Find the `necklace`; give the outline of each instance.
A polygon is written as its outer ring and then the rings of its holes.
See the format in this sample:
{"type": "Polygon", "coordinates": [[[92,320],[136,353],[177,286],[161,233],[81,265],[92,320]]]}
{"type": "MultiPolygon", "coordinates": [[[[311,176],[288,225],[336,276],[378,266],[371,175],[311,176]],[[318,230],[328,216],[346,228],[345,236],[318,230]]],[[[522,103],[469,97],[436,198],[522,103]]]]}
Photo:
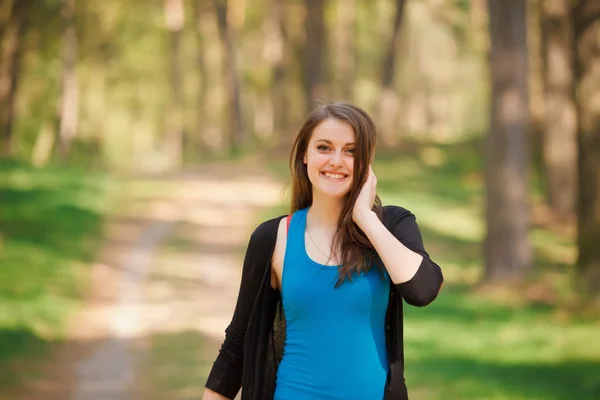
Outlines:
{"type": "Polygon", "coordinates": [[[306,232],[306,233],[309,239],[312,243],[317,249],[322,254],[327,258],[327,263],[326,261],[325,265],[328,265],[332,258],[331,252],[328,256],[325,252],[324,253],[321,249],[315,242],[312,238],[307,229],[306,232]]]}

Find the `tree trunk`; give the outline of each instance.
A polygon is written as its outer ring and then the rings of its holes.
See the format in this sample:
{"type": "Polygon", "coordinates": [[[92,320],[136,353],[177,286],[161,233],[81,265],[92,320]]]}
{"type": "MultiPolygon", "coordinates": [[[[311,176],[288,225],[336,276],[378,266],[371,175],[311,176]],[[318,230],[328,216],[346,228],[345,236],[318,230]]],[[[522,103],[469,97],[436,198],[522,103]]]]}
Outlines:
{"type": "Polygon", "coordinates": [[[569,0],[544,0],[543,5],[543,20],[542,24],[544,41],[545,75],[546,105],[545,128],[543,139],[543,157],[544,161],[547,201],[558,216],[564,219],[574,214],[577,189],[576,180],[577,150],[577,117],[574,99],[574,83],[572,42],[573,38],[571,23],[569,15],[569,0]]]}
{"type": "Polygon", "coordinates": [[[337,8],[337,26],[335,32],[336,53],[335,62],[335,78],[336,95],[340,100],[353,101],[353,89],[355,81],[357,60],[356,55],[357,38],[356,33],[356,0],[338,0],[336,4],[337,8]]]}
{"type": "Polygon", "coordinates": [[[207,99],[208,87],[208,71],[205,58],[205,45],[202,33],[201,24],[202,16],[203,12],[204,0],[192,0],[192,10],[194,19],[196,54],[196,68],[200,77],[196,107],[195,134],[193,142],[192,149],[196,149],[201,153],[207,153],[208,151],[203,140],[204,136],[204,132],[207,126],[205,123],[205,108],[207,99]]]}
{"type": "Polygon", "coordinates": [[[26,29],[27,17],[26,19],[28,2],[24,1],[16,1],[13,5],[8,23],[7,24],[5,37],[2,38],[2,52],[0,68],[0,130],[1,152],[2,156],[9,157],[13,155],[12,148],[12,128],[14,119],[16,96],[19,82],[20,66],[22,56],[23,38],[26,29]]]}
{"type": "Polygon", "coordinates": [[[395,10],[394,23],[391,36],[388,41],[382,66],[381,81],[381,98],[379,108],[378,117],[382,140],[387,145],[392,146],[398,143],[399,139],[395,127],[395,123],[399,109],[399,98],[394,86],[398,45],[403,18],[405,8],[406,0],[395,0],[395,10]]]}
{"type": "Polygon", "coordinates": [[[528,52],[528,64],[529,74],[528,78],[529,92],[529,134],[530,154],[532,158],[532,166],[543,178],[544,174],[543,151],[543,139],[545,127],[545,115],[546,99],[545,86],[544,63],[545,59],[542,28],[543,22],[543,4],[544,0],[527,0],[527,30],[528,52]]]}
{"type": "Polygon", "coordinates": [[[55,130],[53,126],[54,120],[53,121],[44,123],[39,132],[34,143],[30,160],[32,165],[39,167],[45,166],[50,160],[56,137],[55,130]]]}
{"type": "Polygon", "coordinates": [[[272,35],[270,35],[270,42],[269,47],[277,49],[273,55],[272,78],[272,86],[273,120],[274,129],[279,138],[284,140],[290,135],[283,135],[287,129],[289,113],[288,115],[289,103],[286,90],[286,70],[288,55],[286,54],[289,47],[289,36],[286,29],[285,18],[284,0],[271,0],[272,35]]]}
{"type": "Polygon", "coordinates": [[[585,295],[600,300],[600,127],[600,106],[598,102],[598,93],[600,93],[600,72],[598,68],[600,61],[600,4],[594,0],[580,0],[572,10],[573,24],[575,28],[576,81],[578,113],[578,149],[579,153],[578,174],[579,195],[578,200],[578,239],[579,256],[577,263],[579,287],[585,295]]]}
{"type": "Polygon", "coordinates": [[[522,277],[530,269],[532,253],[528,237],[529,213],[528,204],[527,149],[528,104],[527,75],[526,7],[525,0],[489,0],[491,49],[491,126],[485,149],[486,195],[486,210],[487,232],[484,247],[486,261],[484,280],[495,281],[522,277]]]}
{"type": "Polygon", "coordinates": [[[230,152],[233,154],[239,153],[244,135],[244,131],[240,90],[240,81],[238,75],[237,57],[234,44],[235,40],[234,32],[228,21],[228,7],[227,0],[214,0],[216,10],[218,26],[222,44],[224,59],[223,72],[226,85],[229,112],[226,120],[230,121],[229,131],[230,143],[230,152]]]}
{"type": "Polygon", "coordinates": [[[304,61],[305,109],[307,113],[315,107],[318,101],[323,101],[323,80],[325,53],[325,43],[324,0],[306,0],[306,17],[304,23],[305,30],[304,61]]]}
{"type": "Polygon", "coordinates": [[[62,92],[60,108],[59,133],[59,152],[62,162],[66,162],[70,152],[72,143],[77,131],[79,99],[79,92],[76,68],[77,62],[77,44],[76,23],[75,19],[76,7],[75,0],[63,0],[62,10],[63,22],[63,63],[62,92]]]}
{"type": "MultiPolygon", "coordinates": [[[[9,22],[13,4],[14,2],[11,0],[0,0],[0,42],[2,41],[1,38],[4,38],[5,31],[7,27],[9,22]]],[[[0,58],[0,62],[1,63],[3,59],[0,58]]],[[[1,58],[3,56],[0,53],[1,58]]]]}
{"type": "Polygon", "coordinates": [[[398,42],[405,8],[406,0],[396,0],[395,5],[396,3],[394,23],[392,34],[386,48],[384,61],[382,66],[381,85],[383,89],[393,89],[396,63],[398,42]]]}
{"type": "Polygon", "coordinates": [[[170,53],[169,60],[169,72],[170,94],[169,103],[167,107],[166,130],[166,134],[165,139],[167,152],[169,157],[170,165],[175,168],[181,167],[183,160],[182,154],[183,150],[184,113],[183,76],[181,68],[181,58],[182,36],[185,18],[183,0],[165,0],[165,11],[166,25],[169,32],[170,53]]]}

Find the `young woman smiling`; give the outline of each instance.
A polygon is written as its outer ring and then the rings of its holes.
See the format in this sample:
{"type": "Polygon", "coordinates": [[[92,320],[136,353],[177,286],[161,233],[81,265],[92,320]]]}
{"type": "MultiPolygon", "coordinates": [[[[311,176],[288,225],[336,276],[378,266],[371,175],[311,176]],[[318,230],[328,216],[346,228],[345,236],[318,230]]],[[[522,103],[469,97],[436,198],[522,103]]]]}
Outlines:
{"type": "Polygon", "coordinates": [[[234,399],[241,387],[243,400],[319,400],[331,399],[362,400],[369,399],[404,400],[408,398],[404,377],[403,337],[403,302],[416,306],[426,306],[436,298],[443,282],[442,271],[425,250],[415,216],[400,206],[383,206],[376,192],[377,181],[371,165],[376,147],[376,127],[365,110],[347,103],[328,103],[318,107],[309,115],[298,134],[290,156],[292,187],[290,214],[263,222],[252,234],[245,257],[238,301],[223,344],[206,383],[203,400],[234,399]]]}

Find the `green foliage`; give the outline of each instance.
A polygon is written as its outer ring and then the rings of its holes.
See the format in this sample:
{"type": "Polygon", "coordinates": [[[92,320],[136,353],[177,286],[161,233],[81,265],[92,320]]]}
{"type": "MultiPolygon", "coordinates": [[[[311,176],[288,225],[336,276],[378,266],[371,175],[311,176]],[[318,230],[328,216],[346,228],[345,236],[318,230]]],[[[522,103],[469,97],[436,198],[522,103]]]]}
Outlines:
{"type": "Polygon", "coordinates": [[[0,162],[0,268],[2,275],[0,283],[0,374],[8,383],[13,377],[6,369],[13,358],[27,356],[40,356],[51,342],[60,339],[68,316],[86,292],[88,267],[95,257],[102,238],[102,219],[111,204],[109,193],[115,188],[113,182],[103,175],[89,172],[52,168],[37,170],[17,162],[0,162]]]}
{"type": "MultiPolygon", "coordinates": [[[[165,162],[164,148],[165,114],[170,105],[170,62],[173,55],[162,2],[126,2],[109,0],[102,2],[76,2],[79,99],[78,141],[98,143],[95,161],[112,167],[161,169],[165,162]]],[[[398,117],[397,135],[434,138],[445,141],[483,130],[487,114],[485,58],[472,42],[472,38],[481,37],[483,27],[473,25],[469,17],[470,1],[458,0],[437,6],[424,2],[407,2],[399,46],[396,81],[401,113],[398,117]]],[[[274,61],[283,49],[288,120],[283,132],[294,132],[303,119],[303,50],[304,26],[297,16],[305,12],[304,1],[282,1],[286,43],[277,42],[271,8],[266,0],[247,0],[242,24],[234,31],[246,132],[250,137],[269,127],[274,61]]],[[[203,156],[193,157],[201,143],[216,154],[224,154],[229,123],[223,73],[223,53],[212,2],[197,2],[199,20],[193,10],[191,0],[185,2],[185,19],[180,56],[185,102],[186,160],[195,161],[203,156]]],[[[29,159],[40,130],[47,125],[57,131],[62,75],[62,3],[57,0],[43,0],[30,10],[24,57],[20,72],[17,110],[14,131],[16,153],[20,159],[29,159]]],[[[356,45],[354,80],[351,84],[354,100],[369,111],[376,110],[381,99],[380,86],[382,63],[393,23],[394,1],[356,2],[354,30],[350,32],[356,45]]],[[[322,85],[321,100],[328,101],[338,92],[337,64],[341,1],[326,2],[325,17],[327,36],[325,80],[322,85]]],[[[84,150],[82,156],[75,156],[71,163],[76,165],[88,155],[84,150]]],[[[245,143],[255,143],[251,137],[245,143]]]]}

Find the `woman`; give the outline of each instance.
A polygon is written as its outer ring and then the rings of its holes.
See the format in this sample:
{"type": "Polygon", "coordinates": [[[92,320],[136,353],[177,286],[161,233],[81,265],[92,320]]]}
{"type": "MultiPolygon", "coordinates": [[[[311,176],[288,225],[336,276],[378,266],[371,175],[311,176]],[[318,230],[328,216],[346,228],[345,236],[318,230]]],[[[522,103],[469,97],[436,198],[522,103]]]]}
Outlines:
{"type": "Polygon", "coordinates": [[[373,121],[364,110],[347,103],[330,103],[319,106],[308,116],[295,141],[290,158],[293,185],[291,203],[291,216],[282,216],[262,223],[252,234],[245,257],[238,301],[223,344],[207,381],[203,400],[233,399],[241,388],[243,400],[309,400],[332,399],[363,400],[369,399],[408,400],[404,377],[402,300],[414,306],[425,306],[435,299],[443,283],[442,272],[425,251],[414,215],[402,207],[382,206],[376,192],[376,178],[371,167],[376,145],[376,131],[373,121]]]}

